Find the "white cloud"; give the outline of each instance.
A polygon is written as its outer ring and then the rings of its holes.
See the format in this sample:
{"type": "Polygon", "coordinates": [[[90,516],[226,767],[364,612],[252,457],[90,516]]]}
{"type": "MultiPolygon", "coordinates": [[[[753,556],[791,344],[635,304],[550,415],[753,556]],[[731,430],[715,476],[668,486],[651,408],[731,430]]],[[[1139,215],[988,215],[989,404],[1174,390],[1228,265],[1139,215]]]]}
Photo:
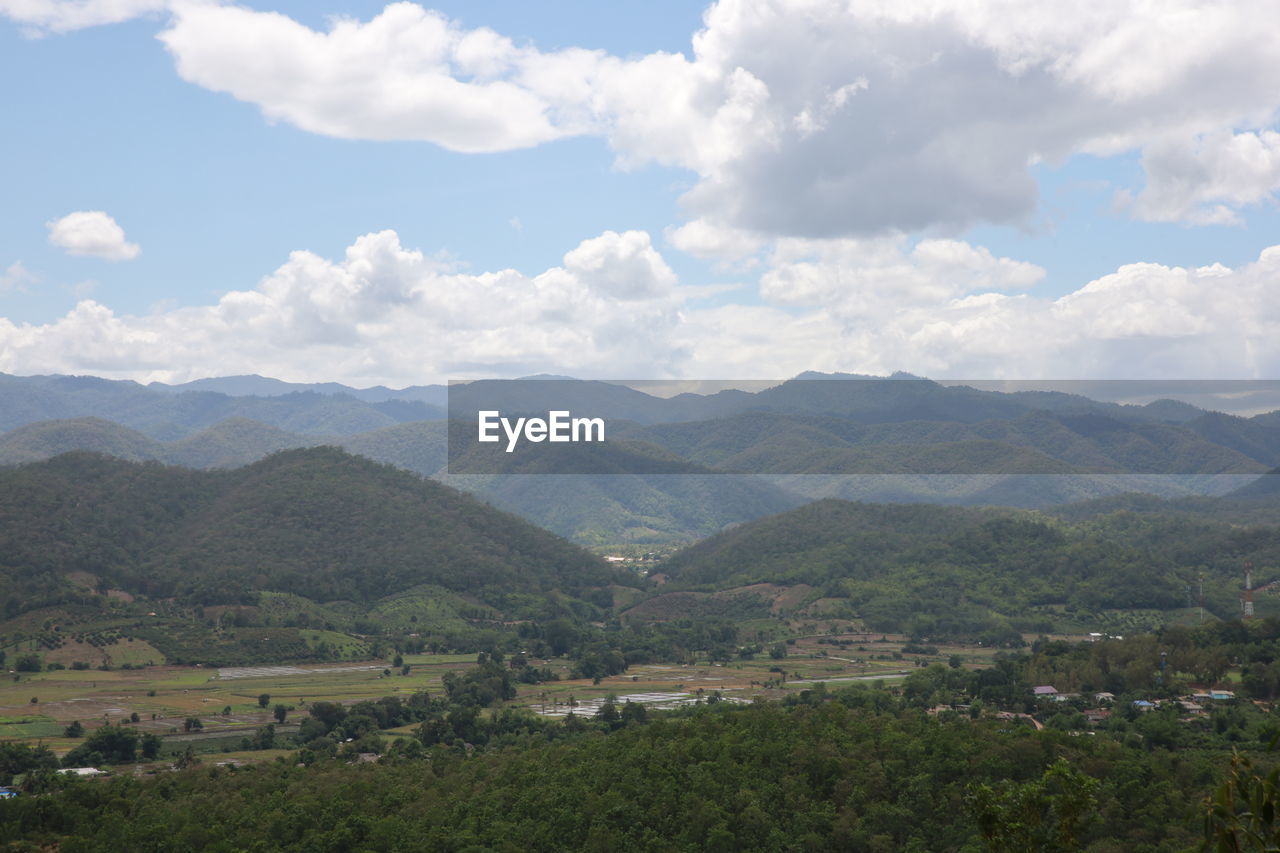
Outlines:
{"type": "MultiPolygon", "coordinates": [[[[1280,105],[1280,8],[1271,3],[1105,2],[1078,4],[1069,16],[1046,4],[1007,2],[877,2],[724,0],[709,10],[686,76],[710,81],[700,102],[717,102],[709,86],[732,75],[750,74],[763,94],[752,105],[751,127],[768,129],[767,136],[724,149],[710,164],[686,159],[703,180],[685,199],[690,212],[766,233],[817,236],[964,226],[981,221],[1020,221],[1034,210],[1038,193],[1027,166],[1087,152],[1105,155],[1142,148],[1156,139],[1269,120],[1280,105]]],[[[690,98],[690,113],[705,116],[711,109],[690,98]]]]}
{"type": "Polygon", "coordinates": [[[764,248],[766,242],[760,235],[726,226],[701,217],[678,227],[669,227],[665,233],[666,240],[677,249],[703,259],[716,261],[722,267],[751,267],[756,262],[753,256],[764,248]]]}
{"type": "Polygon", "coordinates": [[[57,220],[46,223],[49,233],[49,242],[73,255],[97,257],[115,261],[135,259],[142,252],[139,246],[126,240],[125,232],[111,216],[102,211],[76,211],[57,220]]]}
{"type": "Polygon", "coordinates": [[[27,269],[21,261],[15,261],[0,273],[0,294],[8,292],[25,290],[25,286],[36,281],[37,277],[27,269]]]}
{"type": "MultiPolygon", "coordinates": [[[[463,153],[505,151],[588,133],[606,138],[625,169],[653,162],[693,170],[698,182],[683,200],[691,217],[742,231],[778,236],[829,237],[930,229],[957,230],[979,222],[1023,222],[1039,203],[1030,164],[1142,151],[1148,184],[1131,206],[1136,217],[1197,223],[1232,221],[1240,209],[1270,196],[1277,184],[1273,125],[1280,106],[1280,5],[1270,0],[1166,0],[1085,0],[1066,14],[1056,5],[1009,0],[720,0],[709,7],[687,55],[661,52],[626,58],[574,47],[544,52],[486,28],[471,29],[414,3],[395,2],[368,21],[338,18],[320,32],[282,14],[199,0],[172,0],[170,24],[159,34],[185,80],[258,106],[267,118],[320,134],[352,139],[423,140],[463,153]]],[[[0,0],[0,13],[49,30],[118,20],[167,6],[160,0],[0,0]]]]}
{"type": "Polygon", "coordinates": [[[1035,266],[992,256],[984,249],[953,241],[923,241],[917,244],[886,239],[863,241],[796,241],[777,250],[774,267],[762,277],[761,291],[770,306],[709,312],[681,329],[677,339],[692,347],[694,361],[728,372],[745,369],[744,360],[774,362],[781,376],[809,368],[879,373],[904,370],[943,378],[1244,378],[1275,375],[1280,369],[1280,307],[1268,293],[1280,272],[1280,246],[1265,250],[1257,261],[1233,270],[1219,265],[1190,269],[1152,264],[1129,264],[1058,299],[1039,298],[1024,290],[1041,275],[1035,266]],[[699,335],[708,336],[704,347],[694,346],[699,335]]]}
{"type": "Polygon", "coordinates": [[[889,311],[895,305],[930,305],[970,293],[1026,289],[1044,277],[1044,270],[1033,264],[993,256],[987,249],[956,240],[928,239],[912,245],[905,236],[824,240],[791,239],[779,241],[773,253],[770,269],[761,277],[761,294],[776,305],[825,306],[837,314],[889,311]]]}
{"type": "Polygon", "coordinates": [[[58,33],[129,20],[145,14],[163,11],[169,7],[169,0],[0,0],[0,14],[26,26],[28,35],[37,36],[45,32],[58,33]]]}
{"type": "Polygon", "coordinates": [[[900,369],[941,378],[1253,378],[1280,374],[1280,306],[1271,293],[1280,273],[1280,245],[1263,252],[1257,261],[1234,269],[1216,265],[1195,269],[1148,264],[1127,265],[1058,299],[1034,295],[1040,269],[960,241],[887,238],[780,241],[760,279],[760,303],[696,307],[701,288],[681,285],[644,232],[605,232],[566,253],[563,263],[534,276],[511,270],[463,274],[441,260],[402,246],[393,231],[360,236],[337,261],[298,251],[254,289],[229,292],[211,306],[158,307],[146,316],[121,315],[88,298],[56,322],[33,326],[0,319],[0,371],[15,373],[86,373],[139,379],[182,380],[210,374],[261,373],[290,379],[405,384],[478,376],[515,376],[543,372],[594,377],[782,377],[810,369],[881,373],[900,369]]]}
{"type": "Polygon", "coordinates": [[[1280,187],[1280,133],[1273,131],[1234,133],[1224,130],[1190,140],[1178,139],[1154,143],[1145,149],[1142,160],[1148,183],[1132,204],[1133,213],[1143,220],[1184,222],[1200,224],[1239,224],[1242,220],[1238,209],[1274,199],[1280,187]]]}
{"type": "Polygon", "coordinates": [[[605,233],[566,253],[565,263],[533,277],[511,270],[464,275],[419,251],[403,248],[393,230],[359,237],[338,262],[300,250],[252,290],[231,291],[212,305],[161,310],[146,316],[122,316],[88,299],[54,323],[32,327],[0,320],[0,372],[88,372],[101,375],[175,379],[216,373],[257,372],[295,379],[323,375],[359,382],[420,382],[428,379],[490,374],[517,375],[560,369],[595,376],[671,373],[682,356],[669,340],[682,296],[675,287],[674,276],[642,232],[605,233]]]}
{"type": "Polygon", "coordinates": [[[676,276],[657,251],[652,248],[649,235],[645,232],[629,231],[622,234],[607,230],[601,237],[588,240],[564,256],[566,270],[594,292],[603,293],[621,300],[647,299],[669,295],[676,282],[676,276]]]}
{"type": "MultiPolygon", "coordinates": [[[[173,24],[158,36],[176,60],[178,73],[187,81],[257,105],[268,119],[286,121],[310,132],[343,138],[383,140],[425,140],[458,152],[486,152],[528,147],[583,131],[567,114],[558,113],[557,97],[519,80],[520,68],[537,54],[487,29],[465,30],[441,14],[410,3],[392,3],[369,22],[335,18],[327,32],[317,32],[282,14],[188,1],[175,6],[173,24]]],[[[570,52],[559,57],[563,62],[578,52],[570,52]]]]}
{"type": "Polygon", "coordinates": [[[708,8],[689,55],[658,53],[626,59],[574,48],[543,53],[484,28],[469,30],[413,3],[394,3],[366,23],[342,18],[320,33],[283,15],[224,5],[180,3],[162,38],[186,80],[258,105],[266,116],[318,133],[347,138],[426,140],[460,152],[504,151],[580,134],[604,135],[625,168],[653,162],[692,169],[699,181],[684,201],[692,215],[726,228],[775,235],[826,237],[1025,220],[1037,205],[1037,187],[1027,167],[1084,152],[1103,155],[1146,149],[1150,185],[1134,209],[1139,216],[1197,221],[1221,219],[1259,198],[1245,183],[1252,174],[1274,183],[1273,167],[1258,163],[1275,145],[1263,132],[1280,107],[1280,6],[1268,0],[1207,4],[1198,0],[1085,2],[1066,15],[1054,6],[1005,0],[866,0],[722,0],[708,8]],[[1216,139],[1232,127],[1244,131],[1199,171],[1170,163],[1169,139],[1216,139]]]}

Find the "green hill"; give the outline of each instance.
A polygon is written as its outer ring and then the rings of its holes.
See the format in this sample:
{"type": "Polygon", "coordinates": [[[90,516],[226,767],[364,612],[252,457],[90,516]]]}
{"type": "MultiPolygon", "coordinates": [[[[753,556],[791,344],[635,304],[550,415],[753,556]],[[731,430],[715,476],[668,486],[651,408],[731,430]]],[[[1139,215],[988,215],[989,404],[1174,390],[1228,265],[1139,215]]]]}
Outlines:
{"type": "MultiPolygon", "coordinates": [[[[639,444],[603,449],[588,460],[593,469],[633,470],[648,457],[654,467],[694,472],[693,477],[669,474],[619,475],[532,476],[530,472],[499,476],[447,475],[446,420],[402,423],[326,441],[241,418],[226,420],[179,440],[164,442],[98,417],[31,424],[0,436],[0,464],[16,464],[42,460],[72,450],[89,450],[134,461],[152,460],[192,468],[224,468],[246,465],[279,450],[331,442],[349,452],[427,476],[469,492],[556,533],[587,544],[691,540],[718,532],[722,527],[795,507],[804,499],[760,479],[704,475],[706,468],[681,461],[667,451],[639,444]]],[[[513,460],[499,459],[520,472],[521,453],[513,460]]],[[[535,470],[547,471],[546,459],[534,459],[535,470]]]]}
{"type": "Polygon", "coordinates": [[[102,418],[87,417],[83,418],[38,422],[19,427],[0,436],[0,464],[19,464],[38,461],[72,451],[86,451],[103,454],[130,461],[142,461],[159,458],[165,445],[137,431],[102,418]]]}
{"type": "Polygon", "coordinates": [[[281,452],[245,468],[229,471],[200,471],[124,462],[82,452],[0,471],[0,570],[7,616],[31,608],[67,589],[73,572],[92,575],[99,585],[154,599],[173,597],[199,604],[239,603],[257,589],[293,593],[318,601],[344,599],[367,604],[423,583],[501,603],[511,594],[578,594],[619,579],[600,560],[558,537],[447,486],[328,447],[281,452]]]}
{"type": "Polygon", "coordinates": [[[426,476],[436,476],[447,465],[447,422],[443,420],[433,421],[420,421],[398,424],[343,437],[335,442],[351,453],[360,455],[426,476]]]}
{"type": "Polygon", "coordinates": [[[185,438],[166,445],[156,457],[161,461],[193,468],[227,468],[247,465],[268,455],[282,450],[320,444],[321,440],[293,433],[243,417],[237,417],[222,421],[185,438]]]}
{"type": "MultiPolygon", "coordinates": [[[[903,630],[926,636],[999,636],[1002,630],[1036,631],[1042,625],[1101,621],[1105,611],[1145,609],[1170,612],[1187,606],[1188,591],[1203,576],[1210,610],[1227,618],[1238,612],[1238,591],[1245,561],[1253,562],[1259,585],[1280,578],[1280,526],[1245,526],[1179,512],[1143,513],[1121,510],[1071,522],[1034,512],[925,505],[864,504],[825,499],[792,511],[745,524],[680,551],[665,564],[670,589],[720,590],[760,583],[805,584],[820,588],[827,597],[843,601],[847,615],[862,617],[875,630],[903,630]]],[[[1260,597],[1259,613],[1280,613],[1280,601],[1260,597]]]]}

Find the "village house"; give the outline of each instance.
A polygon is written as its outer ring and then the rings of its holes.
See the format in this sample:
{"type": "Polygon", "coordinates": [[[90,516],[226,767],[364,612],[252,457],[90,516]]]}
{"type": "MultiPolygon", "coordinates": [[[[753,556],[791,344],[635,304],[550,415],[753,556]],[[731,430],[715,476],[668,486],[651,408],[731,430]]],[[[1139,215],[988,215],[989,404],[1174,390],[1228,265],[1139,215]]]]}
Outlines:
{"type": "Polygon", "coordinates": [[[1089,724],[1096,727],[1104,723],[1112,714],[1111,710],[1097,709],[1089,709],[1082,712],[1089,724]]]}

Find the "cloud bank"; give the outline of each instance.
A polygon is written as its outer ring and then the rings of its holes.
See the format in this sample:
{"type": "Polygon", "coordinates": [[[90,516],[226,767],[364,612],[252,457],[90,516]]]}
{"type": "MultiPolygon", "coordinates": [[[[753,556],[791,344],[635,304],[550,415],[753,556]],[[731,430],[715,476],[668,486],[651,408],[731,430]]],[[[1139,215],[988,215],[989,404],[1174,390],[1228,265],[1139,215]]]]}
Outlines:
{"type": "Polygon", "coordinates": [[[300,250],[252,289],[228,292],[212,305],[185,307],[142,316],[120,315],[88,298],[56,322],[36,326],[0,319],[0,372],[88,374],[175,382],[211,374],[261,373],[293,380],[404,384],[481,376],[513,376],[546,372],[592,377],[780,377],[811,369],[882,373],[902,369],[939,378],[1248,378],[1280,375],[1280,306],[1270,292],[1280,273],[1280,246],[1267,249],[1250,265],[1188,269],[1151,264],[1127,265],[1058,299],[1033,295],[1043,270],[961,241],[894,237],[780,241],[763,264],[755,303],[707,306],[702,289],[682,284],[643,231],[606,232],[567,251],[562,264],[532,276],[513,270],[461,274],[384,231],[358,237],[339,260],[300,250]]]}

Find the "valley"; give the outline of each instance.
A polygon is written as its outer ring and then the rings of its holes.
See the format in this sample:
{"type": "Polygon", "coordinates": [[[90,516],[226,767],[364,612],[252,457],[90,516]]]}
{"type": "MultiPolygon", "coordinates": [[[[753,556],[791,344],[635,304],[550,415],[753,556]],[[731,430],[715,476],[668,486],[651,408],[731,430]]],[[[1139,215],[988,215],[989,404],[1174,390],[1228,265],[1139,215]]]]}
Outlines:
{"type": "MultiPolygon", "coordinates": [[[[1195,805],[1223,775],[1235,749],[1258,755],[1280,720],[1280,493],[1271,485],[1271,421],[1222,417],[1167,405],[1128,408],[1071,398],[1034,398],[919,385],[824,381],[663,405],[684,416],[706,405],[714,416],[681,422],[644,415],[632,390],[610,387],[599,399],[632,419],[608,421],[622,445],[595,449],[587,465],[613,465],[613,473],[573,473],[583,461],[512,452],[510,471],[462,474],[446,470],[447,420],[406,420],[344,435],[298,432],[247,419],[136,430],[97,416],[27,424],[0,437],[0,620],[0,781],[13,795],[0,843],[63,839],[74,849],[123,849],[145,832],[198,848],[214,836],[285,849],[401,849],[405,832],[452,850],[526,833],[544,850],[606,837],[608,849],[668,813],[684,817],[665,831],[697,850],[736,834],[785,848],[780,831],[868,846],[962,849],[1015,797],[1041,797],[1066,773],[1087,793],[1136,766],[1164,786],[1106,789],[1128,807],[1110,812],[1090,793],[1092,851],[1123,835],[1145,850],[1194,837],[1195,805]],[[586,824],[547,804],[527,811],[528,791],[559,792],[604,776],[603,791],[643,785],[644,816],[613,825],[618,799],[579,793],[586,824]],[[933,754],[958,756],[964,773],[938,764],[909,784],[877,778],[854,756],[876,755],[892,766],[924,766],[933,754]],[[375,795],[365,824],[308,804],[321,783],[354,800],[375,795]],[[902,821],[925,790],[960,818],[902,821]],[[741,821],[709,804],[737,792],[787,787],[736,807],[741,821]],[[250,791],[263,794],[240,823],[220,806],[250,791]],[[496,797],[508,806],[484,828],[468,817],[496,797]],[[398,812],[392,801],[413,800],[432,823],[398,812]],[[560,816],[558,835],[546,835],[539,820],[548,809],[560,816]],[[657,806],[651,794],[678,790],[693,795],[657,806]],[[864,795],[830,788],[864,776],[864,795]],[[305,822],[272,816],[284,800],[305,822]],[[68,811],[54,822],[40,804],[57,802],[68,811]]],[[[329,395],[291,389],[281,396],[212,407],[313,416],[329,395]]],[[[192,392],[151,389],[159,415],[192,392]]],[[[339,391],[345,418],[374,404],[339,391]]],[[[416,413],[378,397],[381,415],[416,413]]]]}

